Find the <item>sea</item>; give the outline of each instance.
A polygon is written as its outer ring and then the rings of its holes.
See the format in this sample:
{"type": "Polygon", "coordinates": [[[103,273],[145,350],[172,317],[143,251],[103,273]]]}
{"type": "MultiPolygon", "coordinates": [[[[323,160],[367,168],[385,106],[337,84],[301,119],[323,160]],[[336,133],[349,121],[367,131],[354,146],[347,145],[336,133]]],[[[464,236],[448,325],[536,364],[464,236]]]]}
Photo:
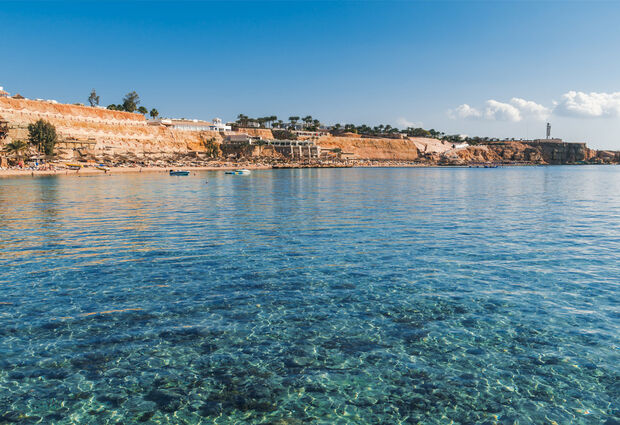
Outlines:
{"type": "Polygon", "coordinates": [[[541,424],[620,424],[620,166],[550,166],[489,168],[376,168],[257,170],[248,175],[228,175],[221,171],[204,171],[174,178],[165,173],[138,173],[0,178],[0,423],[39,424],[541,424]]]}

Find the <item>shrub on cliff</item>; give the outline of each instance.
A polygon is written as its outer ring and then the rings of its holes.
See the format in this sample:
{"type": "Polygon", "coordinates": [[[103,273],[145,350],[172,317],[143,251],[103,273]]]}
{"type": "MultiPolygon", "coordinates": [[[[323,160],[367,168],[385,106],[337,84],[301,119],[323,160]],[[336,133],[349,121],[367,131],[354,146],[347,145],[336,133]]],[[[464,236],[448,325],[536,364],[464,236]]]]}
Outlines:
{"type": "Polygon", "coordinates": [[[205,152],[207,157],[210,158],[216,158],[220,156],[221,154],[221,150],[219,145],[216,141],[215,138],[209,138],[207,139],[202,136],[201,135],[201,139],[205,148],[205,152]]]}
{"type": "Polygon", "coordinates": [[[288,130],[272,130],[272,133],[275,139],[282,140],[296,140],[298,136],[294,133],[288,130]]]}
{"type": "Polygon", "coordinates": [[[140,99],[138,94],[134,91],[131,92],[127,94],[126,94],[123,100],[122,106],[124,111],[131,112],[135,112],[138,108],[138,104],[140,103],[140,99]]]}
{"type": "Polygon", "coordinates": [[[39,151],[43,151],[46,155],[52,155],[57,138],[57,134],[54,125],[44,120],[41,119],[36,122],[29,125],[28,127],[30,143],[36,146],[39,151]]]}

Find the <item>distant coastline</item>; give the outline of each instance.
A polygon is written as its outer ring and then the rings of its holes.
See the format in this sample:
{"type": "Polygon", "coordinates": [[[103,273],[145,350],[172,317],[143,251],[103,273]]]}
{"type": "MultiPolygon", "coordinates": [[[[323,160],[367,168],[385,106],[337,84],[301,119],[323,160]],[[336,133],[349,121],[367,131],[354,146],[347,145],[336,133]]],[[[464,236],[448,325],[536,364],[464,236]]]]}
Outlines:
{"type": "MultiPolygon", "coordinates": [[[[480,164],[464,165],[437,165],[409,162],[389,161],[385,162],[367,161],[351,164],[297,164],[285,163],[274,165],[254,164],[250,163],[196,166],[173,167],[133,166],[111,167],[105,172],[94,167],[84,167],[79,170],[74,170],[66,168],[58,168],[51,170],[25,169],[12,168],[8,169],[0,169],[0,178],[7,177],[18,177],[67,176],[77,177],[84,176],[110,175],[136,173],[167,173],[172,169],[178,169],[190,171],[190,173],[205,171],[225,171],[243,168],[253,170],[300,169],[350,168],[448,168],[452,169],[459,168],[518,167],[547,166],[543,164],[507,164],[492,166],[480,164]]],[[[581,164],[585,165],[602,165],[600,164],[581,164]]],[[[608,166],[617,164],[604,164],[608,166]]]]}
{"type": "Polygon", "coordinates": [[[284,168],[371,166],[488,166],[511,165],[620,164],[620,151],[601,151],[588,148],[587,143],[570,143],[550,137],[549,126],[546,139],[522,140],[502,140],[483,138],[470,138],[459,141],[458,137],[419,128],[401,130],[380,126],[372,129],[367,126],[323,127],[309,116],[303,118],[308,124],[298,124],[299,117],[290,117],[292,122],[266,126],[265,120],[273,120],[276,116],[254,119],[243,116],[233,123],[225,123],[218,118],[208,121],[180,119],[146,119],[143,114],[75,104],[63,104],[53,101],[27,99],[17,95],[12,97],[0,96],[0,175],[32,174],[35,169],[37,175],[65,173],[64,163],[79,163],[85,166],[97,164],[110,168],[112,172],[123,172],[127,168],[164,170],[169,168],[216,169],[247,167],[258,168],[284,168]],[[43,150],[43,142],[32,141],[32,127],[36,124],[53,133],[53,142],[43,150]]]}

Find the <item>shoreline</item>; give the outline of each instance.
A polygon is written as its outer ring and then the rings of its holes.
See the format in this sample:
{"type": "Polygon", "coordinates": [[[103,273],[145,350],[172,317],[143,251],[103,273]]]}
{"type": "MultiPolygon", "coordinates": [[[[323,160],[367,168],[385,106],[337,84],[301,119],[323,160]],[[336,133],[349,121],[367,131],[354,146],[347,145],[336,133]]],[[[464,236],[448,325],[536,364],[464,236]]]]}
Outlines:
{"type": "Polygon", "coordinates": [[[117,167],[110,167],[109,171],[105,172],[96,168],[87,167],[77,170],[64,169],[50,170],[7,169],[0,170],[0,177],[40,176],[52,176],[56,175],[63,176],[98,175],[107,175],[129,173],[142,173],[167,172],[171,169],[193,171],[214,171],[221,170],[225,171],[245,168],[254,170],[261,169],[271,169],[271,166],[255,165],[234,166],[232,165],[223,165],[221,166],[193,166],[175,167],[171,166],[165,167],[157,167],[149,166],[141,167],[137,166],[117,167]]]}
{"type": "MultiPolygon", "coordinates": [[[[136,166],[112,167],[106,172],[93,167],[86,167],[79,170],[62,169],[50,170],[4,169],[0,169],[0,178],[36,176],[56,176],[106,175],[133,173],[166,173],[173,169],[184,170],[192,172],[196,171],[227,171],[240,169],[261,170],[275,169],[334,168],[482,168],[486,167],[477,165],[446,165],[398,162],[371,164],[366,163],[350,164],[286,164],[268,165],[256,164],[218,165],[165,167],[147,166],[142,167],[136,166]]],[[[549,164],[502,164],[498,167],[521,167],[545,166],[549,164]]],[[[605,165],[603,164],[565,164],[569,165],[605,165]]]]}

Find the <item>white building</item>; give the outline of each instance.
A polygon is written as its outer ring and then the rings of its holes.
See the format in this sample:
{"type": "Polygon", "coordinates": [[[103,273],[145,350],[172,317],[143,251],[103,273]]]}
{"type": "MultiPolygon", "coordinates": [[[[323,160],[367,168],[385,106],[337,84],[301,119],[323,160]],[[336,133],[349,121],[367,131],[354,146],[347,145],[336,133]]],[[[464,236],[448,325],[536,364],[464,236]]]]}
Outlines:
{"type": "Polygon", "coordinates": [[[221,132],[232,131],[232,127],[229,125],[224,124],[220,118],[215,118],[212,120],[211,129],[213,131],[219,131],[221,132]]]}
{"type": "Polygon", "coordinates": [[[169,119],[153,120],[148,123],[152,125],[163,125],[175,129],[189,131],[216,131],[221,132],[232,131],[231,126],[223,124],[221,119],[216,118],[211,122],[194,119],[190,120],[186,119],[169,119]]]}

